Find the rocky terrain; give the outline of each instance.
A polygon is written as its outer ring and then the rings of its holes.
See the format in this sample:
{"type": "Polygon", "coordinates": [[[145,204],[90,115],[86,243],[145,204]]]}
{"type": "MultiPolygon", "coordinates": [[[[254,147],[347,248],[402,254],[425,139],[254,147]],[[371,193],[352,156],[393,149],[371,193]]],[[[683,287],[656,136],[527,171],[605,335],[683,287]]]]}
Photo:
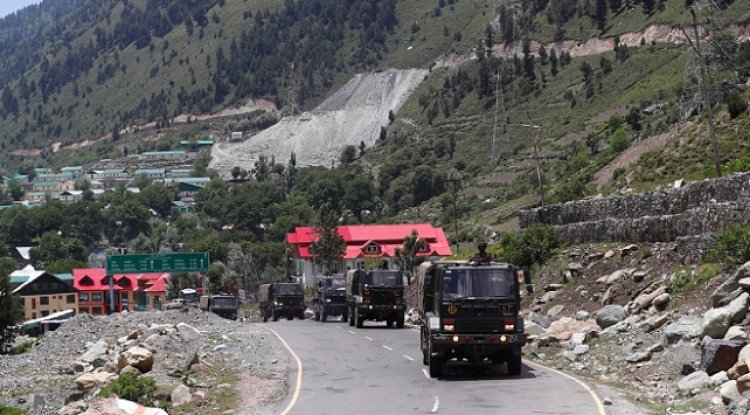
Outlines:
{"type": "MultiPolygon", "coordinates": [[[[748,414],[750,394],[743,394],[750,389],[748,331],[750,316],[747,312],[750,286],[750,262],[733,273],[713,275],[706,266],[680,266],[674,244],[657,243],[632,245],[588,245],[566,250],[543,268],[537,277],[537,292],[526,299],[526,330],[530,335],[526,357],[577,374],[619,390],[649,413],[748,414]]],[[[616,409],[631,403],[605,399],[612,407],[613,413],[622,413],[616,409]]]]}
{"type": "Polygon", "coordinates": [[[381,127],[388,124],[389,111],[397,112],[412,92],[422,81],[428,72],[420,69],[400,70],[391,69],[381,72],[358,74],[343,87],[311,111],[297,116],[285,118],[275,125],[238,144],[232,143],[220,143],[213,147],[211,167],[216,169],[224,176],[228,176],[231,169],[236,165],[250,171],[261,154],[280,162],[286,162],[293,151],[296,155],[297,164],[301,166],[317,165],[328,166],[338,162],[342,148],[348,145],[359,146],[362,141],[368,146],[374,144],[378,137],[381,127]]]}
{"type": "MultiPolygon", "coordinates": [[[[0,356],[0,403],[35,410],[44,414],[127,414],[133,411],[117,409],[117,399],[102,400],[99,393],[104,386],[127,374],[153,378],[156,384],[155,401],[151,407],[167,406],[169,413],[190,414],[269,414],[277,412],[275,406],[286,394],[285,380],[288,362],[287,356],[273,334],[254,324],[229,320],[191,308],[183,311],[128,313],[103,317],[79,315],[63,324],[59,329],[46,335],[30,353],[13,356],[0,356]]],[[[134,403],[120,400],[120,406],[135,410],[134,403]]]]}

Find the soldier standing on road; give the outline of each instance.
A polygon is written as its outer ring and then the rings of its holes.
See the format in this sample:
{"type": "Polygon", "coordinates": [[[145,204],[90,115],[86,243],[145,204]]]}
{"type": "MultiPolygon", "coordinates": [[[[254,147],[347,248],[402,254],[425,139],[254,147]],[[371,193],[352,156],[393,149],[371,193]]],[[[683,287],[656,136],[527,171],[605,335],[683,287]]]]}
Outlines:
{"type": "Polygon", "coordinates": [[[488,263],[492,262],[493,258],[490,253],[486,252],[487,246],[488,246],[486,242],[481,242],[477,245],[478,253],[473,256],[470,260],[470,262],[481,263],[488,263]]]}

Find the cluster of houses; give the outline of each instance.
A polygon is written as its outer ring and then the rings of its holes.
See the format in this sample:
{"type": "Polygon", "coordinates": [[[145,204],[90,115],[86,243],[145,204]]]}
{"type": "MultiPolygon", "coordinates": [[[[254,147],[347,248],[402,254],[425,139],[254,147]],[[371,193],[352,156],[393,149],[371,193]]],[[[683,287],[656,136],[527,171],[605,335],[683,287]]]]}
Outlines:
{"type": "MultiPolygon", "coordinates": [[[[83,166],[67,166],[55,172],[48,168],[41,167],[35,168],[33,174],[14,173],[9,177],[3,177],[2,186],[8,186],[11,181],[17,181],[25,191],[22,200],[14,201],[15,205],[32,206],[45,203],[51,200],[59,200],[64,203],[74,203],[83,199],[85,189],[89,189],[94,198],[98,198],[102,193],[113,189],[121,183],[125,185],[127,191],[137,193],[141,190],[135,185],[135,181],[143,177],[152,182],[162,182],[166,185],[175,187],[179,195],[173,208],[181,213],[188,213],[192,211],[192,203],[196,194],[211,180],[207,177],[194,177],[190,168],[199,151],[186,151],[180,150],[147,152],[126,157],[118,161],[104,160],[95,165],[83,166]]],[[[200,150],[209,148],[214,144],[213,140],[200,140],[195,142],[182,139],[181,145],[192,150],[200,150]]],[[[11,206],[0,206],[0,210],[11,206]]]]}
{"type": "Polygon", "coordinates": [[[110,279],[104,268],[73,269],[72,273],[54,274],[41,270],[35,270],[31,265],[11,273],[10,280],[13,292],[23,300],[24,320],[23,330],[27,332],[44,332],[58,325],[66,318],[81,313],[96,315],[108,314],[113,303],[115,312],[130,311],[147,311],[160,310],[167,300],[167,285],[170,275],[166,273],[160,274],[118,274],[112,276],[112,286],[110,291],[110,279]]]}

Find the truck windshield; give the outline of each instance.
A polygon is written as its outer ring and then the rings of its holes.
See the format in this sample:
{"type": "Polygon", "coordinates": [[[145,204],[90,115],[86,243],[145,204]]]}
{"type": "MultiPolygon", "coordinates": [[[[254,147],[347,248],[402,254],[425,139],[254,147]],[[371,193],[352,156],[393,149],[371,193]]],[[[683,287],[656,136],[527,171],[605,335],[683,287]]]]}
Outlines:
{"type": "Polygon", "coordinates": [[[346,280],[342,278],[332,278],[334,279],[329,279],[325,280],[324,285],[324,287],[328,290],[345,290],[346,288],[346,280]]]}
{"type": "Polygon", "coordinates": [[[487,297],[506,297],[515,295],[515,283],[514,274],[511,270],[503,269],[450,269],[445,271],[442,283],[442,293],[444,298],[487,297]]]}
{"type": "Polygon", "coordinates": [[[232,307],[237,305],[237,300],[233,297],[215,297],[211,299],[211,304],[215,306],[232,306],[232,307]]]}
{"type": "Polygon", "coordinates": [[[396,287],[401,287],[403,283],[401,274],[397,271],[371,271],[367,272],[364,280],[365,286],[373,286],[396,287]]]}
{"type": "Polygon", "coordinates": [[[278,295],[304,295],[303,290],[301,284],[280,284],[278,287],[278,295]]]}

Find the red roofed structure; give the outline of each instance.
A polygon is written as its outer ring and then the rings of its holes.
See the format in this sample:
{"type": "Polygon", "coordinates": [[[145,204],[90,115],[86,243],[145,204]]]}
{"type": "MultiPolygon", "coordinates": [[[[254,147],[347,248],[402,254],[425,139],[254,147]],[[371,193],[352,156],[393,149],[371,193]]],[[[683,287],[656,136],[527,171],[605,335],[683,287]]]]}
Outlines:
{"type": "MultiPolygon", "coordinates": [[[[115,311],[142,311],[158,309],[166,302],[166,284],[170,274],[154,273],[150,274],[114,274],[113,279],[113,290],[115,298],[115,311]]],[[[109,282],[104,268],[93,268],[89,269],[73,269],[74,286],[80,291],[79,300],[79,306],[80,312],[96,315],[105,314],[109,311],[109,282]]]]}
{"type": "MultiPolygon", "coordinates": [[[[396,268],[392,259],[396,256],[396,248],[403,248],[403,239],[416,230],[419,237],[424,239],[427,244],[426,249],[417,255],[434,259],[451,255],[451,249],[444,232],[441,228],[434,227],[430,224],[422,223],[418,224],[360,225],[338,226],[338,231],[347,244],[346,251],[339,266],[339,270],[360,268],[366,258],[378,258],[387,261],[390,268],[396,268]]],[[[313,263],[314,256],[310,251],[311,245],[319,238],[313,227],[297,227],[294,232],[287,234],[287,243],[291,245],[293,258],[296,264],[296,276],[310,276],[322,274],[323,271],[319,265],[313,263]]]]}

